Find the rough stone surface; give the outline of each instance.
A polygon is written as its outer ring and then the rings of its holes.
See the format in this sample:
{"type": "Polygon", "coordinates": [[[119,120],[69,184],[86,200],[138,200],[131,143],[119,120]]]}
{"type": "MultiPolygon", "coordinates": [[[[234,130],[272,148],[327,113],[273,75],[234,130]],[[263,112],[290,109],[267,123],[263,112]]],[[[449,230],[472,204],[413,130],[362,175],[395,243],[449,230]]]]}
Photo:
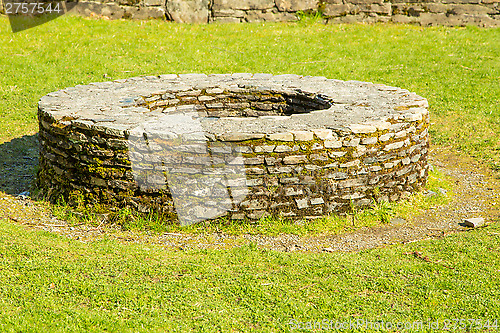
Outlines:
{"type": "Polygon", "coordinates": [[[191,0],[187,1],[183,0],[166,0],[166,11],[170,19],[177,22],[182,23],[207,23],[209,18],[209,8],[210,0],[191,0]]]}
{"type": "Polygon", "coordinates": [[[318,6],[318,0],[275,0],[278,10],[285,12],[295,12],[300,11],[317,10],[318,6]]]}
{"type": "Polygon", "coordinates": [[[427,166],[429,116],[425,99],[404,89],[355,81],[340,81],[317,77],[239,73],[218,75],[190,74],[141,77],[76,86],[51,93],[39,99],[39,114],[41,148],[38,187],[53,201],[63,196],[69,204],[104,205],[113,211],[125,207],[142,212],[159,212],[172,219],[188,214],[195,221],[226,215],[239,220],[242,216],[251,219],[271,214],[286,217],[320,216],[327,213],[348,211],[352,205],[365,206],[377,197],[399,200],[424,185],[427,178],[427,166]]]}
{"type": "Polygon", "coordinates": [[[480,227],[485,225],[485,219],[480,217],[481,218],[472,218],[464,219],[464,225],[470,227],[475,228],[480,227]]]}
{"type": "MultiPolygon", "coordinates": [[[[240,0],[236,1],[230,0],[213,0],[212,9],[215,10],[225,9],[230,10],[230,9],[245,10],[261,10],[270,9],[275,7],[274,0],[240,0]]],[[[184,0],[189,1],[191,0],[184,0]]]]}

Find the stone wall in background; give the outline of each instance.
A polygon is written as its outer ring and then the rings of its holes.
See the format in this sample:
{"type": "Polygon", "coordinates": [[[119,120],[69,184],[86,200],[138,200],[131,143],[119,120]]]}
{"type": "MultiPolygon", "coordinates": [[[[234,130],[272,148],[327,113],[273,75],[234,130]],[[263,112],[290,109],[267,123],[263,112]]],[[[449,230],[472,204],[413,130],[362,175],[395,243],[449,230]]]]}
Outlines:
{"type": "Polygon", "coordinates": [[[291,21],[297,20],[303,13],[321,16],[326,23],[353,23],[357,22],[370,23],[381,22],[414,23],[422,25],[441,25],[454,26],[475,25],[485,27],[500,26],[500,0],[394,0],[390,1],[378,0],[212,0],[210,4],[208,0],[167,0],[166,11],[168,17],[178,22],[196,23],[217,22],[291,21]]]}
{"type": "MultiPolygon", "coordinates": [[[[100,16],[112,19],[148,19],[152,18],[169,20],[181,23],[242,22],[281,21],[296,21],[303,15],[315,15],[326,23],[370,23],[381,22],[412,23],[424,26],[436,25],[455,26],[475,25],[482,27],[495,27],[500,26],[500,0],[392,0],[388,1],[380,0],[102,0],[100,1],[81,1],[71,12],[78,15],[91,16],[100,16]]],[[[0,13],[3,13],[1,5],[0,13]]]]}

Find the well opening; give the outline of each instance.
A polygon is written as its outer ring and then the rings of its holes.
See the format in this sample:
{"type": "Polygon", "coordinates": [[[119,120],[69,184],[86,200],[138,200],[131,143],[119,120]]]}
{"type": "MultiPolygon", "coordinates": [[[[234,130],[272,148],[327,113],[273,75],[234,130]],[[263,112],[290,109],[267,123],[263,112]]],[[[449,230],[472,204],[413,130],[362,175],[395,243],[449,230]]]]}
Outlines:
{"type": "Polygon", "coordinates": [[[315,94],[309,94],[302,92],[293,92],[268,91],[249,87],[238,89],[228,90],[218,87],[213,87],[206,89],[193,89],[185,91],[172,91],[141,96],[134,100],[136,106],[145,107],[151,110],[171,114],[183,112],[181,106],[193,106],[201,116],[212,118],[235,117],[289,116],[293,114],[308,113],[312,111],[327,109],[333,104],[315,94]]]}

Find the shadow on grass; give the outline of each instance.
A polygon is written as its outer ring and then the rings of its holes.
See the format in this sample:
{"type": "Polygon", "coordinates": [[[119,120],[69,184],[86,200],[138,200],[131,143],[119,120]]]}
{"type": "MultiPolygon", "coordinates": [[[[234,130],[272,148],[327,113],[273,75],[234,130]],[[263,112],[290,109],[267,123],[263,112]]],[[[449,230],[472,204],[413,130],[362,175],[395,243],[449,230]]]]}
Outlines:
{"type": "Polygon", "coordinates": [[[16,195],[25,191],[32,191],[35,179],[38,162],[39,147],[38,134],[33,135],[27,135],[17,138],[15,138],[10,141],[0,144],[0,191],[10,195],[16,195]]]}

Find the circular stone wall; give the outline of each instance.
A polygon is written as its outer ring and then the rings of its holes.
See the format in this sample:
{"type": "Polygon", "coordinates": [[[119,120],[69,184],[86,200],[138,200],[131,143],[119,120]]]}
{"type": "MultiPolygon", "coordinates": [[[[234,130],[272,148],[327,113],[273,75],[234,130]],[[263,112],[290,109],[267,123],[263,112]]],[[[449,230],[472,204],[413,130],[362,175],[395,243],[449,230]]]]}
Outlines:
{"type": "Polygon", "coordinates": [[[404,89],[369,83],[292,75],[246,74],[218,75],[183,74],[133,78],[66,88],[43,97],[39,103],[41,153],[38,186],[52,201],[62,196],[69,204],[90,206],[103,205],[111,210],[126,207],[143,212],[153,211],[167,214],[185,224],[226,215],[234,219],[256,219],[268,214],[287,217],[315,216],[349,210],[352,204],[366,206],[377,200],[394,201],[405,197],[425,184],[427,177],[428,128],[429,124],[428,103],[425,99],[404,89]]]}

